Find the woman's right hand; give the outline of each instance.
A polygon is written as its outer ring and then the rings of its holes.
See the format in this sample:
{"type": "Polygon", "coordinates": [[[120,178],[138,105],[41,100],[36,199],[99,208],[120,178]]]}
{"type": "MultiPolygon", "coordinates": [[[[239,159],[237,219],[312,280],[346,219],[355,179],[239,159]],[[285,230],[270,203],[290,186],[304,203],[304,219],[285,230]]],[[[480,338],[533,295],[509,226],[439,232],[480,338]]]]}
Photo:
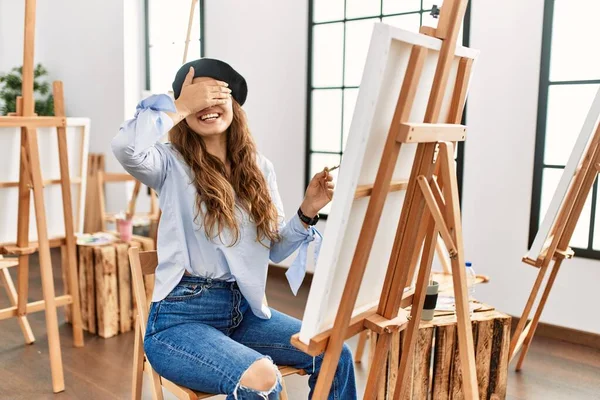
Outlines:
{"type": "Polygon", "coordinates": [[[209,107],[217,105],[226,104],[231,92],[226,82],[215,80],[209,80],[196,83],[192,83],[194,76],[194,69],[191,67],[184,81],[180,95],[175,102],[177,110],[177,116],[171,115],[176,124],[181,120],[190,115],[209,107]]]}

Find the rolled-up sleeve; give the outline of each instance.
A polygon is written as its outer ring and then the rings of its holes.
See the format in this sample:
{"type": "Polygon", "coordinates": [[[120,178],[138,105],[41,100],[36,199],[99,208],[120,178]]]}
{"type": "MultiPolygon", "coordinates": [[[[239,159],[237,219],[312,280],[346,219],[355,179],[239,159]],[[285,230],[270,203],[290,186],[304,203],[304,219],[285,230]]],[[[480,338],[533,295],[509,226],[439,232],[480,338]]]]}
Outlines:
{"type": "Polygon", "coordinates": [[[173,101],[168,95],[152,95],[138,104],[134,118],[126,121],[121,126],[119,132],[113,139],[111,143],[112,150],[115,156],[127,172],[146,185],[159,191],[166,177],[168,166],[168,157],[164,147],[156,146],[156,142],[174,126],[171,118],[164,112],[175,112],[176,108],[173,101]]]}
{"type": "Polygon", "coordinates": [[[292,291],[296,296],[304,279],[306,272],[308,247],[310,242],[315,241],[314,257],[315,265],[319,254],[322,237],[319,231],[313,226],[305,227],[296,213],[286,224],[283,206],[277,186],[276,177],[272,164],[268,162],[268,171],[267,179],[272,199],[278,211],[278,219],[280,240],[272,244],[270,251],[270,259],[277,263],[282,261],[293,253],[296,249],[300,249],[297,256],[286,272],[286,276],[292,291]]]}

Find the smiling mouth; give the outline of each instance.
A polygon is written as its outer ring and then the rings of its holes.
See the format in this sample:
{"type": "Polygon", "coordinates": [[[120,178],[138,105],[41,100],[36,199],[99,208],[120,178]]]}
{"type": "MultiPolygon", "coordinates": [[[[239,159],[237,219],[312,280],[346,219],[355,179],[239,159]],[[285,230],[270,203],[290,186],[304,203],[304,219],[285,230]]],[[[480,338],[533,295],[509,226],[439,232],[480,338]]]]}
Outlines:
{"type": "Polygon", "coordinates": [[[198,117],[197,117],[199,121],[206,123],[211,123],[219,119],[221,115],[220,113],[215,112],[211,112],[209,113],[203,114],[198,117]]]}

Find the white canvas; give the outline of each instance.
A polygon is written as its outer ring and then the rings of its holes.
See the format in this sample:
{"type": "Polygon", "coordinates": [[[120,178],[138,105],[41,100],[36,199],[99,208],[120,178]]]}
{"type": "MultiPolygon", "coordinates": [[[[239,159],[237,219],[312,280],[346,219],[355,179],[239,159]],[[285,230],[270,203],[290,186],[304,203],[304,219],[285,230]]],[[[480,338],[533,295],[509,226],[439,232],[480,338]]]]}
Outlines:
{"type": "MultiPolygon", "coordinates": [[[[369,199],[352,199],[358,185],[371,184],[373,185],[413,44],[429,48],[409,122],[423,122],[425,112],[441,46],[441,40],[424,35],[377,23],[374,28],[347,143],[329,215],[321,249],[305,311],[299,339],[307,345],[312,337],[331,328],[337,313],[369,199]]],[[[402,206],[405,191],[390,193],[387,197],[353,315],[360,313],[378,304],[402,206]]],[[[440,115],[440,123],[446,121],[458,65],[459,57],[476,58],[478,52],[464,47],[457,47],[440,115]]],[[[416,144],[402,146],[392,180],[407,180],[410,175],[416,144]]]]}
{"type": "MultiPolygon", "coordinates": [[[[72,183],[71,188],[72,206],[76,233],[83,232],[83,225],[89,140],[89,132],[90,120],[86,118],[67,118],[67,143],[70,179],[82,178],[81,184],[72,183]]],[[[0,182],[18,182],[19,178],[20,142],[20,128],[16,127],[12,128],[0,128],[0,145],[3,155],[0,159],[0,182]]],[[[56,127],[37,128],[41,170],[43,180],[52,180],[60,178],[60,171],[56,127]]],[[[0,188],[0,243],[15,243],[17,235],[18,195],[18,187],[0,188]]],[[[49,238],[65,236],[64,227],[61,187],[58,183],[44,187],[44,199],[49,238]]],[[[33,241],[37,240],[37,229],[35,221],[35,211],[33,197],[31,196],[30,209],[29,240],[33,241]]]]}
{"type": "Polygon", "coordinates": [[[574,179],[578,168],[582,162],[589,144],[592,138],[600,119],[600,88],[596,94],[576,142],[571,153],[551,202],[530,249],[525,257],[535,260],[544,255],[552,239],[551,232],[556,221],[562,204],[565,200],[568,190],[574,179]]]}

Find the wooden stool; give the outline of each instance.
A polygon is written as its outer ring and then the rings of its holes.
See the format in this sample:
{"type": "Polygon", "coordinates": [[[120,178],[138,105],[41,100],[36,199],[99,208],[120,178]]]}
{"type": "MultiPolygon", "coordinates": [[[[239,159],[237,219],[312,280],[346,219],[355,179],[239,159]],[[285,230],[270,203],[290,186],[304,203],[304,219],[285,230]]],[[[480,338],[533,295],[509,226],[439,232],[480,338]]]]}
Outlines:
{"type": "MultiPolygon", "coordinates": [[[[438,312],[432,321],[420,321],[415,350],[412,357],[408,381],[407,398],[418,399],[450,399],[463,396],[463,382],[457,344],[457,319],[454,313],[438,312]]],[[[482,304],[480,309],[474,312],[471,318],[471,322],[475,348],[475,356],[479,398],[493,400],[505,399],[506,395],[510,333],[510,316],[500,312],[488,305],[482,304]]],[[[405,330],[393,334],[391,351],[385,363],[384,376],[378,389],[380,398],[392,398],[395,387],[402,345],[405,339],[405,330]]],[[[375,349],[375,340],[370,340],[369,364],[375,349]]],[[[365,338],[359,338],[364,342],[367,338],[365,334],[365,338]]],[[[362,346],[357,349],[362,352],[362,346]]]]}
{"type": "MultiPolygon", "coordinates": [[[[135,400],[141,400],[143,372],[147,372],[151,376],[153,399],[162,400],[162,386],[181,399],[191,400],[209,398],[215,395],[195,391],[172,382],[160,376],[152,368],[145,356],[143,345],[149,306],[146,295],[144,276],[153,275],[158,264],[157,251],[151,251],[139,252],[139,248],[133,247],[128,250],[132,275],[132,283],[134,294],[137,304],[137,314],[135,326],[135,338],[133,368],[132,397],[135,400]]],[[[285,366],[279,366],[279,371],[283,377],[294,374],[304,375],[305,371],[285,366]]],[[[284,381],[282,380],[283,391],[279,394],[282,400],[288,399],[284,381]]]]}

